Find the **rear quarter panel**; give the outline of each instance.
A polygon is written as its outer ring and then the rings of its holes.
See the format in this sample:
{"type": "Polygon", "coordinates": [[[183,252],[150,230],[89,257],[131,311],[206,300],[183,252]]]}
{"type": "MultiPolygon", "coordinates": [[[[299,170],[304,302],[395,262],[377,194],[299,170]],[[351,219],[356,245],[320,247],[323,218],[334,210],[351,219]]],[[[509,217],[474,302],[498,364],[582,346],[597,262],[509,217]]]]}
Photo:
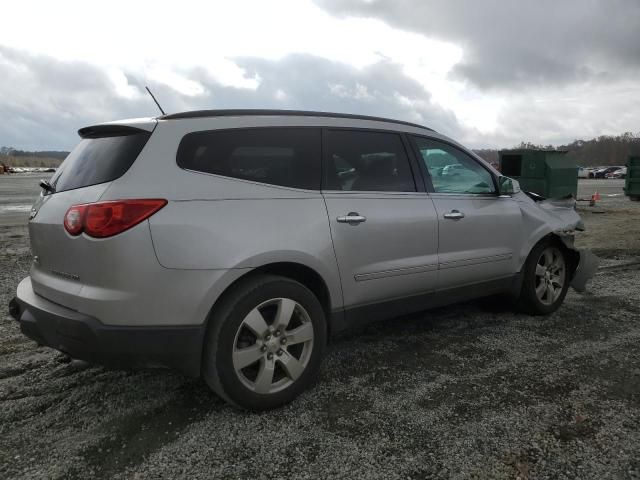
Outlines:
{"type": "Polygon", "coordinates": [[[323,263],[335,264],[327,216],[323,199],[319,196],[285,200],[281,198],[177,201],[171,202],[161,211],[150,219],[154,245],[160,264],[167,268],[196,269],[222,269],[259,267],[265,263],[298,260],[329,273],[323,263]]]}
{"type": "Polygon", "coordinates": [[[148,220],[158,262],[165,268],[199,271],[214,270],[251,269],[278,262],[296,262],[313,269],[322,276],[329,290],[332,306],[336,308],[342,306],[342,295],[325,203],[320,192],[281,187],[181,169],[177,166],[176,155],[179,144],[184,135],[194,131],[251,126],[268,126],[291,123],[272,119],[219,119],[220,118],[179,121],[160,121],[142,156],[133,165],[126,176],[113,183],[102,199],[135,198],[165,198],[170,202],[148,220]]]}
{"type": "Polygon", "coordinates": [[[210,270],[225,269],[250,269],[277,262],[295,262],[309,267],[316,271],[325,279],[335,308],[341,304],[341,293],[324,200],[320,195],[294,198],[284,198],[173,201],[149,220],[155,250],[160,264],[169,269],[210,270]]]}

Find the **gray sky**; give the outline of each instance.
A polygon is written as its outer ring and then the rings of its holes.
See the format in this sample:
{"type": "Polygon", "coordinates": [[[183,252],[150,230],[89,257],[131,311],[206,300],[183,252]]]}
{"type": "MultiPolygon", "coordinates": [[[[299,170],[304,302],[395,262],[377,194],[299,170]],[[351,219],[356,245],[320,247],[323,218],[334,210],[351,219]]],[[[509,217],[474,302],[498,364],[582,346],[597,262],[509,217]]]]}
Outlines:
{"type": "Polygon", "coordinates": [[[280,108],[323,110],[386,116],[426,124],[473,147],[506,147],[525,141],[558,144],[581,138],[640,130],[640,1],[632,0],[497,1],[425,0],[308,0],[199,2],[194,0],[175,2],[111,0],[107,10],[80,1],[54,2],[24,0],[3,5],[3,26],[0,30],[0,144],[23,149],[70,149],[77,142],[76,130],[84,125],[121,118],[156,115],[156,108],[143,90],[149,84],[167,112],[208,108],[280,108]]]}

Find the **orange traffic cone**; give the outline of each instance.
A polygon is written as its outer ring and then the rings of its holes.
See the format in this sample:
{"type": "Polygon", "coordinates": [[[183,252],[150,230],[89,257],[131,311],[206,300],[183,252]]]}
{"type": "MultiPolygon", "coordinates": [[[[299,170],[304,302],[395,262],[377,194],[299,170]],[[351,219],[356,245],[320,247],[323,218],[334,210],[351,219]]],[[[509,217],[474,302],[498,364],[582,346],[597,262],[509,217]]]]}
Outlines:
{"type": "Polygon", "coordinates": [[[596,205],[596,201],[598,201],[601,199],[600,195],[597,190],[591,197],[590,202],[590,206],[594,206],[596,205]]]}

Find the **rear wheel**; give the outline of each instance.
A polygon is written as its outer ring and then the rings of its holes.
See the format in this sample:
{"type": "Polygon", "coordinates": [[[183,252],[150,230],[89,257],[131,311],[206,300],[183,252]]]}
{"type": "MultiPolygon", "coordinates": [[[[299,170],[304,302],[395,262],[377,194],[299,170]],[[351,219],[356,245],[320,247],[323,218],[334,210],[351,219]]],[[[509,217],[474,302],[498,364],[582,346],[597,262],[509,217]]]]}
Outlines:
{"type": "Polygon", "coordinates": [[[326,341],[326,323],[323,309],[314,294],[300,283],[283,277],[260,275],[238,285],[228,293],[214,313],[207,335],[203,360],[203,376],[209,387],[232,404],[252,410],[263,410],[277,407],[289,402],[312,384],[317,377],[326,341]]]}
{"type": "Polygon", "coordinates": [[[564,251],[557,243],[549,240],[539,243],[531,252],[525,264],[523,271],[524,278],[520,295],[517,304],[521,311],[534,315],[544,315],[552,313],[559,308],[565,298],[569,284],[569,260],[564,251]]]}

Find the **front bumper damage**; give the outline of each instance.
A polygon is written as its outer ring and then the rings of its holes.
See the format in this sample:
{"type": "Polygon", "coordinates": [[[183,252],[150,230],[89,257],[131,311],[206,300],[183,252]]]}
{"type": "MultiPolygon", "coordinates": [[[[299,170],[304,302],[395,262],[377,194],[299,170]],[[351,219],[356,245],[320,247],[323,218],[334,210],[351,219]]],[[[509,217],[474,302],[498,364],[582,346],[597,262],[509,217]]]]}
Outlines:
{"type": "Polygon", "coordinates": [[[571,287],[580,292],[585,292],[588,281],[595,275],[600,262],[599,258],[589,250],[577,248],[574,243],[574,234],[585,230],[584,224],[576,209],[576,200],[572,197],[547,199],[535,198],[521,193],[520,203],[525,229],[533,232],[533,241],[536,242],[548,235],[553,235],[559,238],[571,253],[572,269],[571,287]]]}
{"type": "Polygon", "coordinates": [[[586,291],[586,286],[589,280],[595,275],[600,263],[600,259],[594,254],[590,250],[577,248],[574,243],[574,235],[576,231],[580,232],[585,230],[583,222],[581,218],[575,209],[576,202],[574,198],[570,197],[569,198],[545,200],[537,203],[538,206],[552,215],[559,221],[564,223],[563,227],[552,232],[561,239],[564,245],[571,251],[575,253],[576,265],[570,285],[570,286],[580,293],[586,291]]]}
{"type": "Polygon", "coordinates": [[[579,255],[579,261],[570,284],[571,287],[578,292],[585,292],[588,281],[595,275],[600,263],[600,259],[589,250],[581,249],[577,249],[574,247],[570,247],[565,243],[565,244],[579,255]]]}

